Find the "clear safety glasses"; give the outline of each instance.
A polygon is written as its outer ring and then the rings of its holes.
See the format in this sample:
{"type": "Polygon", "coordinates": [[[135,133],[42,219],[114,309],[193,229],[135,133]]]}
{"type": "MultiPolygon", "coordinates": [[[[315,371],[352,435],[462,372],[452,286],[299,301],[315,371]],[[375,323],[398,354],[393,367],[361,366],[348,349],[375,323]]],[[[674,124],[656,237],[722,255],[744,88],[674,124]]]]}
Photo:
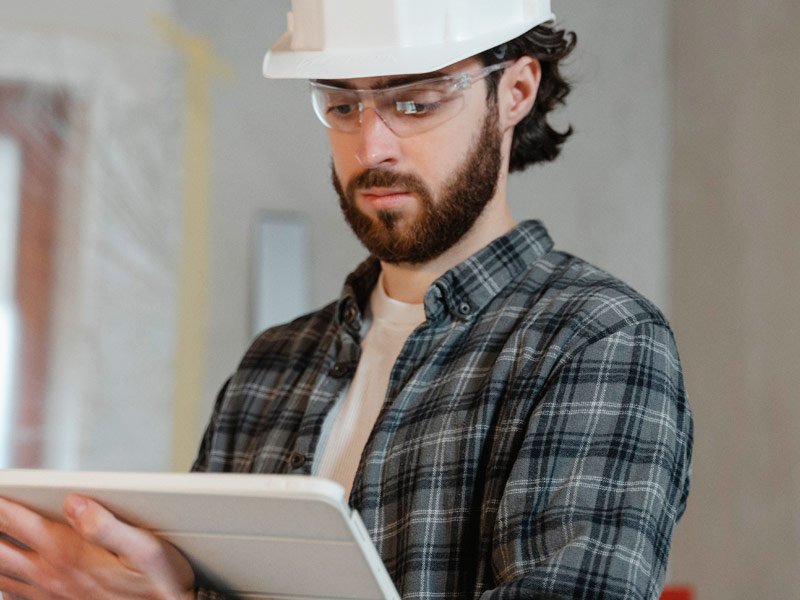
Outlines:
{"type": "Polygon", "coordinates": [[[387,126],[399,137],[409,137],[434,128],[457,115],[464,107],[464,93],[471,85],[493,73],[511,65],[513,61],[506,61],[472,72],[459,73],[381,89],[353,89],[333,86],[314,81],[310,83],[312,102],[316,114],[326,127],[345,133],[356,133],[361,127],[362,113],[368,108],[373,109],[387,126]]]}

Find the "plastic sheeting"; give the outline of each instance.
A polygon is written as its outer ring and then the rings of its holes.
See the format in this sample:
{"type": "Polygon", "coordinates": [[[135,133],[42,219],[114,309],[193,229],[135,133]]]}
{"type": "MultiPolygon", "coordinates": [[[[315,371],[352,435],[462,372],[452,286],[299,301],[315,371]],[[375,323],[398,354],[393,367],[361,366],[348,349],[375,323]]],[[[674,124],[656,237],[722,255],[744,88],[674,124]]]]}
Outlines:
{"type": "Polygon", "coordinates": [[[18,337],[3,336],[15,369],[2,377],[8,392],[0,433],[1,465],[161,470],[169,466],[173,408],[182,212],[185,65],[182,57],[152,23],[155,16],[169,14],[167,2],[104,3],[102,16],[87,2],[36,1],[25,7],[12,0],[0,0],[0,134],[23,149],[18,192],[6,194],[7,214],[20,214],[13,243],[5,232],[2,245],[11,266],[7,278],[16,290],[1,309],[20,322],[18,337]],[[33,281],[41,287],[22,293],[25,283],[33,281]]]}

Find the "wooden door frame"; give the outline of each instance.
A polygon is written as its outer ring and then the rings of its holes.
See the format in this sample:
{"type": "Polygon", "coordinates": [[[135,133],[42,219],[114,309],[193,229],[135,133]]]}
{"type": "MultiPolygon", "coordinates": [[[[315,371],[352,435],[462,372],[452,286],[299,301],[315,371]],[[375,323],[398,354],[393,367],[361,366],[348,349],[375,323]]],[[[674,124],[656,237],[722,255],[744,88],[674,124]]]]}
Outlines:
{"type": "Polygon", "coordinates": [[[61,169],[67,132],[70,101],[64,89],[27,83],[0,82],[0,131],[14,139],[20,147],[21,162],[15,293],[19,325],[16,390],[12,396],[14,421],[12,426],[11,463],[18,467],[36,467],[42,465],[44,405],[46,397],[52,333],[53,300],[55,296],[57,234],[61,169]]]}

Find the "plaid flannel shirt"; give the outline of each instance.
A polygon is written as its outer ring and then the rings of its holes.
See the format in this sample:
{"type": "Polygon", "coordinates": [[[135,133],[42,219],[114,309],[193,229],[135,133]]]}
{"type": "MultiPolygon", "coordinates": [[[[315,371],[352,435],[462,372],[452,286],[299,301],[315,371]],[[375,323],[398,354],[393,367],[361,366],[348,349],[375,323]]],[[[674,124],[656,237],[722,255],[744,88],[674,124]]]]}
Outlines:
{"type": "MultiPolygon", "coordinates": [[[[411,334],[394,366],[383,407],[361,459],[349,502],[360,514],[403,599],[530,598],[657,598],[663,581],[674,524],[684,511],[689,486],[692,422],[673,336],[663,316],[651,303],[619,281],[579,259],[556,250],[540,222],[523,223],[438,279],[424,297],[426,321],[411,334]]],[[[369,258],[348,278],[339,301],[291,323],[266,331],[256,340],[220,394],[194,470],[309,474],[324,418],[350,382],[358,362],[361,313],[379,273],[379,262],[369,258]]]]}

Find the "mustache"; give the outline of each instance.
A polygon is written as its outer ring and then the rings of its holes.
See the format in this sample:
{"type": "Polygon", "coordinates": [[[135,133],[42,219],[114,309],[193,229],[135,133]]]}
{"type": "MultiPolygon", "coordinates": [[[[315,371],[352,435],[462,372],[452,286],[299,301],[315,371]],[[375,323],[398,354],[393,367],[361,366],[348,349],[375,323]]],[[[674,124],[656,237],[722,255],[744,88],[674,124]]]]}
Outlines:
{"type": "Polygon", "coordinates": [[[402,188],[408,192],[423,197],[427,197],[429,193],[428,189],[424,182],[416,175],[405,173],[399,173],[382,169],[368,169],[353,177],[348,183],[346,191],[347,196],[351,199],[355,197],[355,192],[360,189],[364,189],[374,187],[398,187],[402,188]]]}

